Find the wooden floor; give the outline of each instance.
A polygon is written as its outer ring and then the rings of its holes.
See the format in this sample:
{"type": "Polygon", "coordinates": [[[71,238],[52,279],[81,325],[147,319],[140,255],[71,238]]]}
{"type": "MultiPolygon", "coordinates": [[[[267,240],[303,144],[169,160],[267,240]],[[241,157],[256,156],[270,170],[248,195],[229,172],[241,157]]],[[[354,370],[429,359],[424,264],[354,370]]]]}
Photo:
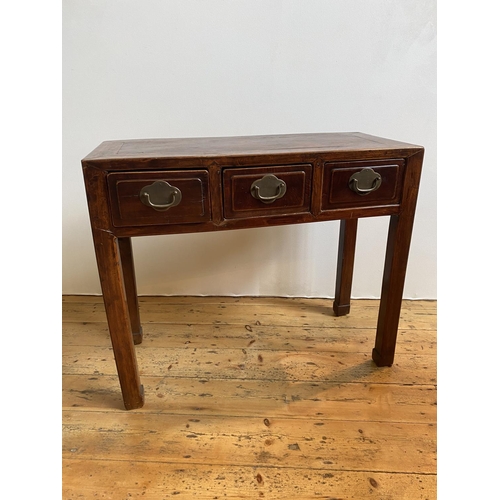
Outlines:
{"type": "Polygon", "coordinates": [[[101,297],[65,296],[63,300],[63,499],[193,499],[417,499],[436,499],[436,302],[424,301],[404,301],[395,364],[390,368],[378,368],[370,361],[379,301],[354,300],[349,317],[333,317],[330,299],[148,297],[139,299],[145,340],[136,349],[147,401],[143,409],[127,412],[123,408],[101,297]]]}

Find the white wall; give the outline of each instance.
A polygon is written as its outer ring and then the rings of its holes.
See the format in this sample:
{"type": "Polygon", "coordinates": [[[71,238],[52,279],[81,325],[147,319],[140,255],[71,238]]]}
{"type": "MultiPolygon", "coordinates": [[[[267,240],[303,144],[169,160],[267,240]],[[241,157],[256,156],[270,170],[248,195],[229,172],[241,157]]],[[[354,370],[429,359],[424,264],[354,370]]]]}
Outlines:
{"type": "MultiPolygon", "coordinates": [[[[103,140],[163,137],[189,137],[314,132],[359,131],[425,146],[426,154],[405,291],[406,298],[436,298],[436,1],[427,0],[335,0],[241,0],[127,0],[82,0],[63,3],[63,292],[69,294],[100,293],[82,178],[80,160],[103,140]]],[[[139,238],[133,239],[139,294],[333,296],[339,222],[334,222],[200,234],[139,238]]],[[[355,297],[379,297],[388,218],[360,219],[353,291],[355,297]]]]}

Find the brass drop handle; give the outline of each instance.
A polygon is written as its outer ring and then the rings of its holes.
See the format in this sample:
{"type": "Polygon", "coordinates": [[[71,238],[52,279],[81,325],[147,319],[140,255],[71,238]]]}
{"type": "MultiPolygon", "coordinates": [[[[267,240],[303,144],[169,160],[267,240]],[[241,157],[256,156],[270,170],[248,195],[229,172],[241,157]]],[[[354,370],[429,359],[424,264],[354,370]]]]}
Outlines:
{"type": "Polygon", "coordinates": [[[182,196],[180,189],[171,185],[165,181],[157,181],[152,184],[143,187],[140,192],[140,199],[143,204],[158,211],[165,211],[177,205],[181,202],[182,196]]]}
{"type": "Polygon", "coordinates": [[[352,175],[349,180],[349,188],[354,192],[362,196],[367,195],[372,192],[376,191],[380,186],[382,182],[381,175],[370,168],[365,168],[360,171],[352,175]]]}
{"type": "Polygon", "coordinates": [[[251,186],[251,195],[262,202],[268,204],[272,203],[276,200],[282,198],[286,192],[286,182],[272,174],[268,174],[260,179],[253,182],[251,186]]]}

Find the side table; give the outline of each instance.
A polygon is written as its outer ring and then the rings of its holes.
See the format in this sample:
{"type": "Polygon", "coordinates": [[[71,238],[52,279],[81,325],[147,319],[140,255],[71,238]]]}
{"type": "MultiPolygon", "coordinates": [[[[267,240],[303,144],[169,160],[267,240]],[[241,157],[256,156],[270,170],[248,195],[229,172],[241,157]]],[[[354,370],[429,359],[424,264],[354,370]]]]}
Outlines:
{"type": "Polygon", "coordinates": [[[390,220],[373,359],[377,366],[391,366],[394,359],[402,296],[424,152],[423,147],[359,133],[322,133],[216,138],[162,139],[105,141],[82,160],[83,171],[96,256],[109,330],[125,407],[128,411],[144,405],[144,391],[140,382],[134,344],[141,344],[142,337],[131,243],[131,237],[240,229],[341,219],[336,282],[333,309],[336,316],[349,314],[357,225],[360,217],[390,216],[390,220]]]}

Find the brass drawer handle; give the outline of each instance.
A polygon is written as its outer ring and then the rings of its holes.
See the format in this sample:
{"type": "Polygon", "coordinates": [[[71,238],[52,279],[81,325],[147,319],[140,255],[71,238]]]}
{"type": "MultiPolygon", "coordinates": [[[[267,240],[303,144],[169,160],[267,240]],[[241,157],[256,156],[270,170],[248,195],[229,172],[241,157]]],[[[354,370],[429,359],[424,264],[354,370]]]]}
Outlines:
{"type": "Polygon", "coordinates": [[[251,188],[251,195],[262,202],[268,204],[272,203],[276,200],[282,198],[286,192],[286,182],[271,174],[267,174],[262,178],[252,183],[251,188]]]}
{"type": "Polygon", "coordinates": [[[165,181],[157,181],[152,184],[142,188],[140,194],[140,199],[143,204],[152,208],[158,211],[165,211],[177,205],[181,202],[182,196],[181,190],[165,181]]]}
{"type": "Polygon", "coordinates": [[[366,195],[377,190],[380,186],[382,182],[381,175],[370,168],[365,168],[360,171],[352,175],[349,180],[349,188],[356,193],[362,196],[366,195]]]}

